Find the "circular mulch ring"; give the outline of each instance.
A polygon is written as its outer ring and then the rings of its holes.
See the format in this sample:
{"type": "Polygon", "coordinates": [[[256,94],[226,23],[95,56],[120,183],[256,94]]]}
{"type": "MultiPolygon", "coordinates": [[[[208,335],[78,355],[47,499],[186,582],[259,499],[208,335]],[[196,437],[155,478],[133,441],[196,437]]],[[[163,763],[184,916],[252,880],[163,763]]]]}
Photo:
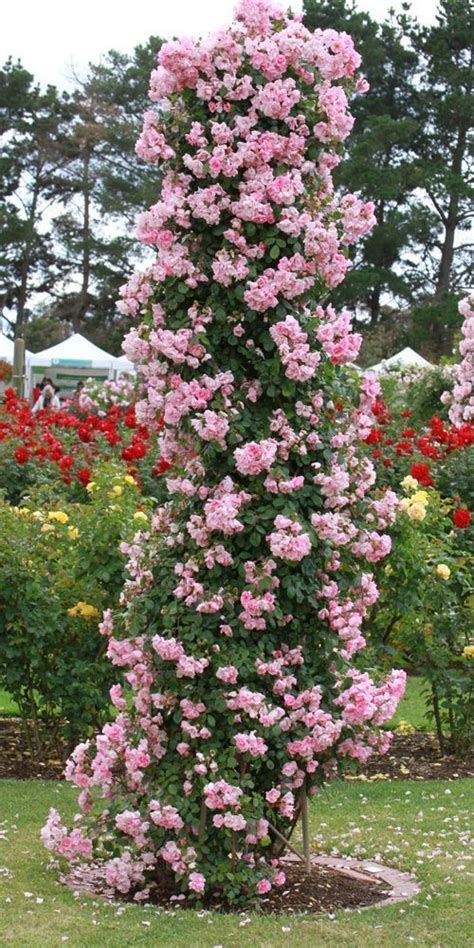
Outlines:
{"type": "MultiPolygon", "coordinates": [[[[421,891],[413,875],[371,862],[342,857],[312,856],[311,872],[307,873],[302,862],[294,856],[287,856],[280,862],[286,876],[285,886],[274,889],[267,895],[258,900],[259,909],[266,914],[315,914],[393,904],[415,897],[421,891]]],[[[111,902],[117,902],[116,893],[104,882],[102,865],[78,866],[71,869],[68,874],[60,876],[60,882],[80,895],[98,896],[111,902]]],[[[151,889],[146,903],[169,909],[195,909],[195,904],[180,893],[173,880],[169,879],[151,889]]],[[[235,908],[216,898],[200,900],[206,910],[228,913],[235,912],[235,908]]]]}

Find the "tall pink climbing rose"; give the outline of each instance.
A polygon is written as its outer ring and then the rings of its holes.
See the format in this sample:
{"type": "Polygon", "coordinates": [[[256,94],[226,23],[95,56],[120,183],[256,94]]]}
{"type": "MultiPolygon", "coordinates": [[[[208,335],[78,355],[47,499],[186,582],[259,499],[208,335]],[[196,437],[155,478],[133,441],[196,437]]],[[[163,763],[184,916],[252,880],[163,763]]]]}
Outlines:
{"type": "Polygon", "coordinates": [[[389,527],[396,515],[397,497],[377,491],[373,466],[358,447],[370,430],[377,382],[369,376],[360,383],[342,365],[356,357],[361,339],[352,331],[350,315],[323,304],[327,289],[341,283],[350,265],[347,248],[374,226],[373,205],[352,195],[336,196],[331,177],[353,123],[348,104],[350,96],[368,89],[350,36],[330,30],[312,32],[269,0],[239,0],[233,25],[199,42],[188,39],[164,44],[151,77],[150,96],[157,109],[148,111],[136,153],[159,169],[156,203],[138,218],[137,236],[157,252],[153,263],[124,287],[120,309],[138,320],[124,348],[140,369],[144,396],[137,409],[139,419],[156,428],[162,458],[171,465],[167,480],[168,500],[128,548],[129,572],[118,615],[105,614],[102,631],[108,638],[108,655],[123,677],[110,693],[118,713],[97,738],[76,747],[66,774],[80,789],[80,815],[70,835],[53,810],[42,835],[47,848],[72,858],[99,859],[106,882],[119,892],[147,899],[150,885],[171,873],[190,898],[222,892],[231,900],[245,900],[284,883],[281,837],[290,837],[306,794],[311,795],[349,759],[362,760],[389,745],[389,735],[379,727],[389,720],[404,689],[404,672],[394,672],[376,684],[352,659],[364,648],[363,620],[378,597],[371,566],[390,551],[389,527]]]}

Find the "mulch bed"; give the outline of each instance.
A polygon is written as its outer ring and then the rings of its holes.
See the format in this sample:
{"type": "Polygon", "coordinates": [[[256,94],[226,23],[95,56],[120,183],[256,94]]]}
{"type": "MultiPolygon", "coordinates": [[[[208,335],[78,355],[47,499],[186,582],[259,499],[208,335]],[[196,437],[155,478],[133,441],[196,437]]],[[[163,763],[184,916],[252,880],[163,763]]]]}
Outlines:
{"type": "MultiPolygon", "coordinates": [[[[331,913],[338,909],[352,909],[375,904],[389,898],[392,889],[381,880],[352,878],[337,870],[319,865],[313,865],[308,875],[302,863],[290,861],[284,864],[286,879],[285,886],[272,889],[268,895],[259,898],[257,903],[263,913],[274,914],[331,913]]],[[[86,873],[78,866],[60,880],[76,893],[98,896],[116,902],[115,893],[104,884],[100,868],[88,867],[86,873]]],[[[151,888],[147,902],[168,909],[186,908],[195,910],[197,904],[179,893],[173,878],[165,878],[159,884],[151,888]]],[[[226,913],[234,913],[236,908],[214,896],[213,900],[204,898],[201,902],[204,909],[226,913]]]]}
{"type": "Polygon", "coordinates": [[[49,751],[42,760],[30,751],[20,720],[16,718],[7,718],[0,718],[0,778],[23,779],[27,780],[36,779],[61,779],[64,767],[64,760],[59,758],[57,752],[49,751]]]}
{"type": "Polygon", "coordinates": [[[449,755],[441,756],[436,739],[431,735],[421,732],[416,732],[410,735],[394,735],[389,752],[384,755],[372,757],[361,770],[362,775],[372,779],[378,775],[382,775],[388,778],[401,780],[412,779],[424,780],[429,779],[454,779],[458,777],[474,777],[474,754],[462,759],[449,755]]]}
{"type": "MultiPolygon", "coordinates": [[[[378,779],[385,777],[389,779],[451,779],[474,776],[474,755],[462,760],[453,756],[441,756],[435,738],[422,732],[417,732],[411,735],[394,735],[391,748],[388,754],[371,758],[361,770],[359,778],[378,779]]],[[[29,750],[19,718],[0,718],[0,778],[29,779],[61,779],[65,760],[55,751],[46,752],[41,760],[29,750]]]]}

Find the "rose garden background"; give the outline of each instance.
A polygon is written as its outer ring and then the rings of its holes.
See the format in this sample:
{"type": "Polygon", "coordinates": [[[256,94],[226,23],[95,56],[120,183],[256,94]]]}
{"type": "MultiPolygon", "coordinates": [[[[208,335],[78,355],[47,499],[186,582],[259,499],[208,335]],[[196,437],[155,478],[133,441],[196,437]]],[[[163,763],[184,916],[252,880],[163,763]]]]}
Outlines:
{"type": "MultiPolygon", "coordinates": [[[[69,754],[65,777],[78,787],[80,813],[68,824],[55,804],[41,833],[43,843],[79,883],[128,902],[197,907],[268,911],[294,882],[283,853],[297,846],[309,880],[311,840],[330,793],[346,794],[365,780],[395,805],[388,780],[428,779],[427,792],[456,777],[464,795],[472,772],[472,505],[474,311],[472,296],[459,293],[454,355],[437,369],[374,376],[355,367],[364,340],[342,295],[372,267],[370,239],[381,204],[346,189],[345,144],[371,96],[358,51],[348,33],[330,28],[324,18],[343,9],[306,10],[306,24],[265,0],[241,0],[232,27],[199,42],[184,39],[154,46],[159,51],[136,155],[150,165],[142,185],[153,190],[152,205],[138,216],[135,233],[150,255],[121,290],[120,321],[132,324],[123,347],[137,367],[136,382],[90,384],[74,404],[37,414],[8,387],[0,404],[1,504],[0,680],[10,715],[0,722],[8,760],[5,776],[57,776],[69,754]]],[[[376,315],[364,344],[372,345],[385,319],[376,315]]],[[[357,126],[347,168],[357,164],[357,126]]],[[[434,34],[424,37],[426,56],[434,55],[434,34]]],[[[446,283],[435,298],[449,310],[446,283]]],[[[387,27],[376,42],[399,40],[387,27]]],[[[442,14],[463,17],[454,2],[442,14]]],[[[442,245],[440,280],[448,253],[442,245]]]]}

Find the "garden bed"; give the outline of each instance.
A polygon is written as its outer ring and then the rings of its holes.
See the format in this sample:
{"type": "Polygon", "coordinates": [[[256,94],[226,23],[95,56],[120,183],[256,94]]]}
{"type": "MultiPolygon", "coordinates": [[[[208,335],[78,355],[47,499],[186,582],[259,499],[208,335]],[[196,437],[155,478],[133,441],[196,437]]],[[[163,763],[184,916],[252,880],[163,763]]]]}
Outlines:
{"type": "MultiPolygon", "coordinates": [[[[402,780],[451,779],[459,777],[474,777],[474,755],[461,759],[451,755],[441,756],[435,739],[432,735],[419,731],[409,735],[394,735],[390,751],[386,755],[374,757],[363,767],[357,777],[348,779],[379,779],[383,778],[402,780]]],[[[12,717],[0,718],[0,778],[25,779],[61,779],[64,767],[65,757],[60,757],[57,750],[47,751],[41,759],[30,750],[20,720],[12,717]]]]}
{"type": "MultiPolygon", "coordinates": [[[[259,909],[266,914],[292,914],[333,912],[338,909],[348,909],[374,905],[390,897],[393,889],[381,879],[373,877],[363,878],[362,874],[349,870],[343,871],[327,865],[313,864],[308,874],[300,861],[284,861],[285,885],[279,888],[274,887],[269,894],[258,900],[259,909]]],[[[88,866],[75,868],[66,876],[62,876],[61,881],[77,893],[97,896],[115,901],[116,893],[102,882],[103,870],[88,866]]],[[[159,883],[151,887],[147,903],[169,908],[195,908],[195,903],[180,892],[174,876],[162,876],[159,883]]],[[[215,896],[202,901],[205,910],[228,913],[235,912],[235,907],[215,896]]]]}
{"type": "Polygon", "coordinates": [[[464,759],[449,754],[441,755],[437,741],[433,735],[417,730],[414,734],[405,735],[394,734],[389,752],[385,755],[372,757],[361,770],[361,774],[370,778],[381,776],[391,779],[401,780],[414,779],[420,780],[433,779],[451,779],[459,777],[474,777],[474,757],[472,753],[464,759]]]}

